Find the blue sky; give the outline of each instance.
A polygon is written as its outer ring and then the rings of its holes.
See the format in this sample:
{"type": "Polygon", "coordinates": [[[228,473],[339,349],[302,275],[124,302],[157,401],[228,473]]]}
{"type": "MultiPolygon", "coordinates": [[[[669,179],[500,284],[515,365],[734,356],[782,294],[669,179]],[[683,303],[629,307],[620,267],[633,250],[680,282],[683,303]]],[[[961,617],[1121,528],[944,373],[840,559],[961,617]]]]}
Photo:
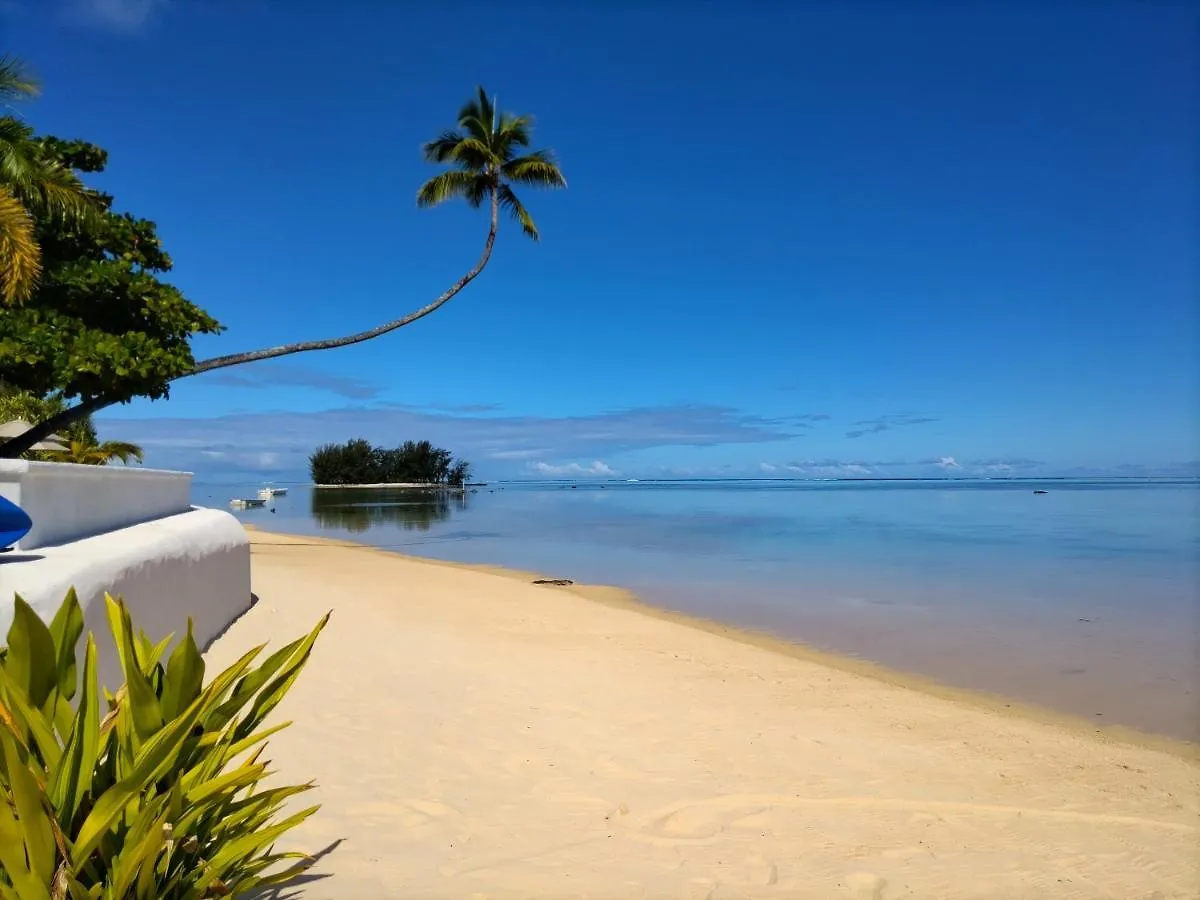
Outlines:
{"type": "Polygon", "coordinates": [[[358,330],[429,302],[475,261],[487,223],[467,208],[415,209],[415,188],[433,173],[417,148],[448,125],[477,82],[498,96],[501,108],[537,117],[536,145],[556,149],[571,186],[566,192],[524,195],[544,235],[538,246],[505,227],[487,272],[447,307],[416,325],[369,344],[229,370],[178,383],[169,402],[138,402],[103,415],[103,433],[143,442],[151,465],[191,467],[204,476],[302,477],[305,455],[319,442],[362,436],[382,444],[428,436],[471,460],[481,477],[999,473],[1195,471],[1198,450],[1197,185],[1200,104],[1194,6],[1168,3],[537,3],[437,5],[209,0],[0,0],[3,49],[25,58],[43,78],[46,96],[23,111],[39,131],[90,139],[110,150],[110,171],[96,181],[126,209],[158,221],[179,287],[229,328],[196,344],[197,357],[358,330]]]}

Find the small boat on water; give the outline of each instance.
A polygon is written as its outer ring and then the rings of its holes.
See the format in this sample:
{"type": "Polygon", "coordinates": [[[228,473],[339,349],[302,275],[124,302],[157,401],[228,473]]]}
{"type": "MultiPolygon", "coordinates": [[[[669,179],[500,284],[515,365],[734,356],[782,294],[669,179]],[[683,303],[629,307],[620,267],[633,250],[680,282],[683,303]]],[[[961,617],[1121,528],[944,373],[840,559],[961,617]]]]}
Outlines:
{"type": "Polygon", "coordinates": [[[266,499],[259,497],[254,498],[235,498],[230,501],[230,506],[235,509],[241,509],[260,508],[266,505],[266,499]]]}
{"type": "Polygon", "coordinates": [[[258,497],[264,500],[268,500],[276,496],[282,496],[287,494],[288,490],[286,487],[282,488],[268,486],[260,489],[258,492],[258,497]]]}

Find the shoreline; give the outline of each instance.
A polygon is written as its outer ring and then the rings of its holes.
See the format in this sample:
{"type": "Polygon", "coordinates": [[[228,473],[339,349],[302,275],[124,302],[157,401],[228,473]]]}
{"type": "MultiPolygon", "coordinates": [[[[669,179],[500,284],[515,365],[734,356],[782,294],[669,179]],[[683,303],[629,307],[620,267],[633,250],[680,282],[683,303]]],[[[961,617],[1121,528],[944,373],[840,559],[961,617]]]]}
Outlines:
{"type": "Polygon", "coordinates": [[[763,630],[730,625],[712,619],[653,605],[626,588],[615,585],[574,583],[570,585],[533,585],[532,581],[561,577],[510,567],[429,558],[349,540],[271,531],[243,523],[248,533],[283,537],[292,540],[364,550],[424,565],[477,572],[569,594],[616,609],[622,609],[788,657],[951,702],[960,703],[1007,718],[1054,726],[1113,743],[1166,752],[1185,760],[1200,762],[1200,743],[1114,724],[1099,725],[1084,716],[1058,711],[1006,695],[953,685],[930,677],[789,639],[763,630]]]}
{"type": "Polygon", "coordinates": [[[871,667],[731,629],[649,609],[619,588],[531,585],[533,573],[420,559],[350,541],[251,531],[252,584],[257,600],[204,654],[215,672],[254,646],[278,647],[333,610],[310,661],[273,718],[293,724],[270,739],[271,766],[289,783],[314,780],[317,788],[296,805],[320,804],[320,811],[288,836],[288,848],[318,854],[318,862],[292,895],[308,900],[364,900],[385,896],[521,898],[622,896],[712,898],[940,897],[955,900],[989,900],[994,897],[1191,897],[1199,884],[1200,764],[1179,754],[1123,742],[1081,723],[1036,721],[1019,707],[985,708],[964,691],[934,696],[871,667]]]}

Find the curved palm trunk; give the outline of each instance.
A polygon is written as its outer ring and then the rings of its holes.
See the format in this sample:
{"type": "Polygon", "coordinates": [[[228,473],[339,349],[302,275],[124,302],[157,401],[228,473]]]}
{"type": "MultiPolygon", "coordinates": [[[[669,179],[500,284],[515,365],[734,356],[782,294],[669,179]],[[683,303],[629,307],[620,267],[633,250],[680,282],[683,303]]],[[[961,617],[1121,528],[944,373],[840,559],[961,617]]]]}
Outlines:
{"type": "MultiPolygon", "coordinates": [[[[491,256],[498,228],[499,196],[493,189],[491,198],[489,230],[481,256],[472,268],[434,301],[400,318],[387,322],[368,330],[341,337],[288,344],[252,351],[215,357],[197,363],[192,369],[172,380],[177,380],[217,369],[305,352],[349,346],[378,337],[410,324],[434,312],[455,296],[482,272],[491,256]]],[[[124,398],[90,398],[38,424],[23,434],[0,443],[0,458],[16,458],[50,435],[99,410],[119,402],[124,398]]]]}

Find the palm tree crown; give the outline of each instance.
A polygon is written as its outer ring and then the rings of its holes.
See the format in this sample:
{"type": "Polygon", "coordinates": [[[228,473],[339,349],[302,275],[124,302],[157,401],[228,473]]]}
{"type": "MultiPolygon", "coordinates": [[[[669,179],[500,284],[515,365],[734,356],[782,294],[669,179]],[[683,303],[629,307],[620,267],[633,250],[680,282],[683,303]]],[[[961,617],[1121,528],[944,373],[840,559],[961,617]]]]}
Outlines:
{"type": "MultiPolygon", "coordinates": [[[[34,216],[59,216],[83,224],[98,215],[96,201],[70,169],[46,158],[31,129],[15,117],[4,115],[0,117],[0,305],[21,303],[30,296],[41,272],[41,254],[36,238],[34,216]]],[[[0,56],[0,106],[38,95],[38,86],[16,59],[0,56]]]]}
{"type": "Polygon", "coordinates": [[[423,154],[428,162],[451,164],[452,168],[431,178],[418,190],[417,203],[420,207],[432,206],[458,196],[477,209],[486,199],[508,210],[527,236],[537,241],[540,234],[532,217],[513,191],[512,184],[554,188],[566,188],[566,182],[550,150],[533,150],[517,156],[520,149],[530,147],[533,123],[529,117],[498,114],[493,100],[479,86],[477,96],[464,105],[459,114],[457,130],[449,130],[423,146],[423,154]]]}

